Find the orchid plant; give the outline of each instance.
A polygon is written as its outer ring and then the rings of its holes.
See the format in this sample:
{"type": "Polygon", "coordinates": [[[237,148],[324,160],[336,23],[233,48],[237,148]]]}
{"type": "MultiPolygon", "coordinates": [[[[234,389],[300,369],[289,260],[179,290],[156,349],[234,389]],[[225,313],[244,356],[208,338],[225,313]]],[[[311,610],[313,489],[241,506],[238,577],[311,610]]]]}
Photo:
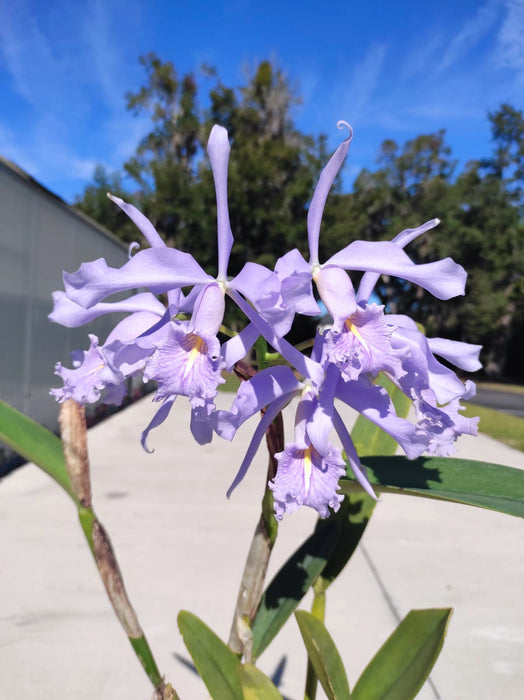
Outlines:
{"type": "Polygon", "coordinates": [[[3,405],[1,437],[49,472],[77,503],[84,532],[118,616],[155,689],[156,698],[178,698],[174,687],[163,680],[126,593],[112,547],[92,509],[83,406],[100,400],[117,405],[123,401],[129,378],[139,374],[157,385],[154,401],[160,404],[141,434],[142,446],[149,452],[153,429],[166,420],[177,396],[189,399],[191,434],[200,445],[221,438],[231,441],[242,424],[257,413],[261,417],[229,488],[228,497],[243,479],[263,439],[268,438],[269,462],[260,518],[247,559],[228,646],[191,613],[180,613],[179,625],[194,663],[213,698],[279,698],[278,689],[253,664],[312,585],[314,592],[313,612],[298,611],[296,616],[309,658],[305,697],[313,700],[319,680],[329,698],[379,699],[396,686],[396,697],[413,698],[427,677],[442,645],[450,610],[412,611],[379,651],[351,692],[338,652],[323,623],[326,590],[353,554],[381,490],[394,490],[486,507],[523,516],[521,473],[505,467],[476,463],[475,477],[467,480],[472,463],[448,459],[460,434],[476,435],[478,420],[463,416],[461,402],[475,396],[474,382],[461,380],[449,365],[466,372],[478,371],[480,346],[427,336],[408,316],[388,313],[373,292],[381,273],[418,285],[442,301],[465,294],[466,271],[450,258],[417,265],[404,250],[410,242],[438,226],[438,218],[401,232],[390,242],[353,241],[322,264],[318,258],[321,223],[328,194],[344,162],[353,134],[349,124],[338,122],[348,133],[321,173],[307,215],[308,262],[295,248],[278,259],[273,270],[249,261],[233,279],[227,274],[233,239],[228,210],[227,182],[230,147],[226,129],[214,125],[206,145],[215,184],[217,212],[218,274],[214,279],[187,253],[166,246],[158,232],[138,209],[118,198],[108,195],[133,221],[150,247],[131,246],[127,263],[116,270],[101,259],[82,264],[76,272],[64,274],[64,291],[56,291],[50,320],[68,327],[79,327],[106,313],[126,313],[103,343],[92,334],[88,350],[72,353],[72,368],[55,365],[63,386],[50,391],[62,405],[61,419],[63,454],[54,437],[3,405]],[[304,506],[318,512],[319,526],[264,592],[264,577],[280,520],[304,506]],[[297,314],[321,316],[320,301],[333,319],[327,330],[317,333],[306,351],[285,340],[297,314]],[[235,372],[242,380],[228,410],[218,410],[214,402],[225,372],[235,372]],[[244,328],[236,333],[223,326],[227,295],[246,318],[244,328]],[[284,438],[281,411],[294,401],[294,435],[284,438]],[[266,590],[281,590],[284,579],[287,593],[280,595],[278,609],[267,615],[266,590]],[[342,418],[339,405],[346,404],[360,416],[351,432],[342,418]],[[421,490],[419,475],[430,465],[440,473],[440,482],[428,482],[421,490]],[[386,674],[394,647],[402,651],[406,665],[386,674]],[[302,563],[306,580],[289,580],[290,565],[302,563]],[[117,292],[132,293],[122,301],[106,300],[117,292]],[[348,271],[363,273],[355,289],[348,271]],[[422,644],[429,650],[423,662],[417,656],[422,644]],[[407,457],[392,457],[398,444],[407,457]],[[38,441],[54,446],[44,455],[38,441]]]}

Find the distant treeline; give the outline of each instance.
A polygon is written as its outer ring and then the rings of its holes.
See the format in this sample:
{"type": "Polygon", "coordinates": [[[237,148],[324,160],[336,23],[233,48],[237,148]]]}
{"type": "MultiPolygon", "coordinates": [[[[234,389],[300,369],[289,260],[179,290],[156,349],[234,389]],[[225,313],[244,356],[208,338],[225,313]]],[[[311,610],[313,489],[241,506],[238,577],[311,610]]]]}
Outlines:
{"type": "MultiPolygon", "coordinates": [[[[300,101],[281,71],[264,60],[241,88],[225,87],[215,70],[206,66],[201,82],[214,85],[205,96],[206,108],[202,107],[197,81],[191,73],[180,78],[171,62],[163,63],[154,53],[140,58],[147,80],[137,93],[125,95],[129,111],[149,114],[152,129],[120,172],[110,173],[98,166],[93,181],[77,199],[76,206],[127,242],[137,240],[137,230],[105,195],[109,191],[139,206],[169,244],[192,253],[210,273],[216,272],[216,216],[213,180],[204,149],[213,123],[227,127],[232,147],[229,174],[229,207],[235,243],[230,268],[232,274],[248,260],[272,266],[277,258],[292,247],[306,252],[305,214],[318,174],[328,158],[325,136],[312,137],[298,131],[291,117],[292,106],[300,101]]],[[[355,239],[382,240],[437,216],[442,222],[440,227],[412,242],[406,252],[418,263],[451,256],[469,271],[466,296],[444,303],[404,281],[383,277],[377,290],[390,312],[410,314],[425,326],[427,334],[482,344],[485,372],[490,378],[524,381],[524,118],[522,112],[505,103],[496,112],[488,114],[492,132],[492,152],[470,163],[459,173],[445,140],[445,130],[423,135],[400,145],[389,139],[382,143],[375,171],[362,170],[349,195],[336,188],[328,200],[321,233],[321,261],[355,239]]]]}

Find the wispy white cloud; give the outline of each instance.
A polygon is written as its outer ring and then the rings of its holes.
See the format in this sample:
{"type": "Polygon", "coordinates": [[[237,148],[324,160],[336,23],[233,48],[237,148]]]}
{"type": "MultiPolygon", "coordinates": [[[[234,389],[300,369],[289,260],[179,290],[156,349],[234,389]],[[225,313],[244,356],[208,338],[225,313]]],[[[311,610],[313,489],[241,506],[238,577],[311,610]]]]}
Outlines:
{"type": "Polygon", "coordinates": [[[509,69],[515,72],[517,81],[520,84],[524,83],[524,2],[521,0],[506,0],[505,5],[506,13],[497,36],[496,60],[498,66],[509,69]]]}
{"type": "Polygon", "coordinates": [[[13,90],[26,105],[27,123],[23,139],[12,123],[5,121],[0,126],[0,152],[52,188],[52,182],[69,178],[73,181],[89,180],[98,161],[111,170],[117,170],[131,154],[146,130],[147,118],[135,118],[126,112],[124,100],[125,78],[132,74],[121,49],[126,40],[115,41],[116,27],[137,21],[133,11],[134,0],[119,7],[120,0],[115,0],[110,9],[100,0],[89,0],[82,6],[58,0],[42,11],[28,0],[18,0],[17,4],[0,3],[0,53],[13,90]],[[120,19],[123,11],[132,13],[133,20],[120,19]]]}
{"type": "Polygon", "coordinates": [[[445,38],[443,34],[439,32],[433,32],[429,37],[424,37],[418,36],[416,41],[403,57],[400,70],[400,77],[401,81],[409,81],[414,78],[420,78],[421,76],[427,79],[428,73],[432,74],[438,62],[437,57],[442,54],[445,38]]]}
{"type": "Polygon", "coordinates": [[[437,68],[437,73],[441,73],[451,67],[458,61],[480,41],[488,32],[496,22],[499,16],[500,4],[499,0],[488,0],[479,8],[477,12],[461,29],[452,39],[437,68]]]}
{"type": "Polygon", "coordinates": [[[361,119],[368,110],[375,93],[379,85],[387,50],[387,44],[374,44],[366,53],[362,61],[355,66],[349,85],[344,90],[344,98],[345,106],[349,108],[348,113],[351,113],[352,119],[356,122],[361,119]]]}
{"type": "Polygon", "coordinates": [[[47,40],[40,29],[33,13],[28,5],[24,0],[20,0],[16,7],[8,7],[7,3],[0,4],[0,49],[3,54],[6,66],[10,74],[16,92],[35,107],[39,106],[39,96],[42,91],[46,91],[48,84],[51,89],[57,85],[56,80],[59,71],[47,40]]]}
{"type": "Polygon", "coordinates": [[[115,26],[114,15],[119,14],[119,22],[127,22],[133,11],[132,3],[119,8],[117,2],[110,6],[102,0],[89,0],[86,7],[85,18],[81,28],[93,73],[93,82],[106,103],[107,107],[114,111],[122,110],[124,102],[121,80],[126,70],[122,53],[115,39],[114,24],[115,26]]]}

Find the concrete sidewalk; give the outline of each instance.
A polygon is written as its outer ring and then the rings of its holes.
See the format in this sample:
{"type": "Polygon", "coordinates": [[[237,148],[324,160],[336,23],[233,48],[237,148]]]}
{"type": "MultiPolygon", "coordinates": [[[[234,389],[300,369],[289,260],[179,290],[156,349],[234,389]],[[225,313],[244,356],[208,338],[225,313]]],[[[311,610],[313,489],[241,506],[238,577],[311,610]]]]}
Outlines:
{"type": "MultiPolygon", "coordinates": [[[[144,454],[137,438],[155,410],[147,397],[89,431],[95,511],[111,535],[130,596],[161,670],[185,700],[208,698],[206,689],[183,661],[189,659],[176,625],[177,611],[186,608],[199,616],[223,638],[227,639],[243,564],[258,515],[267,457],[261,448],[244,482],[227,502],[225,492],[235,474],[253,429],[253,422],[242,429],[233,443],[217,440],[201,448],[189,436],[189,408],[184,400],[177,401],[168,421],[150,435],[155,454],[144,454]]],[[[524,694],[524,593],[523,520],[479,509],[409,497],[382,496],[360,548],[328,594],[326,623],[341,652],[352,684],[396,624],[412,608],[454,606],[447,642],[430,680],[418,696],[423,700],[520,700],[524,694]]],[[[0,482],[0,524],[2,552],[0,583],[0,699],[149,700],[153,691],[114,616],[82,536],[72,503],[44,473],[30,464],[0,482]]],[[[281,668],[281,693],[292,699],[302,698],[306,660],[294,618],[258,662],[270,676],[281,668]]],[[[304,509],[283,521],[269,570],[270,577],[311,531],[316,520],[314,512],[304,509]]],[[[524,455],[482,435],[460,441],[458,455],[524,468],[524,455]]],[[[219,394],[219,407],[228,407],[232,395],[219,394]]]]}

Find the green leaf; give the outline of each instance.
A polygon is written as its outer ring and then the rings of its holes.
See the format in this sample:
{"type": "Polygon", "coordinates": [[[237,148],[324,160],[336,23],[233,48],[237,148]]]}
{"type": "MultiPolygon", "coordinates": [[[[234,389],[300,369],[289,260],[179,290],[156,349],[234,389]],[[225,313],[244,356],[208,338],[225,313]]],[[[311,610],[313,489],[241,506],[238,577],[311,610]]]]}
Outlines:
{"type": "Polygon", "coordinates": [[[246,664],[244,665],[239,665],[238,672],[244,695],[244,700],[282,700],[282,696],[276,687],[272,682],[265,674],[252,664],[246,664]]]}
{"type": "MultiPolygon", "coordinates": [[[[368,457],[363,461],[368,470],[368,477],[374,489],[379,492],[402,493],[476,506],[524,518],[524,470],[479,461],[440,457],[422,457],[412,461],[400,456],[388,457],[368,457]]],[[[347,493],[360,489],[355,480],[349,477],[343,477],[340,482],[342,492],[347,493]]]]}
{"type": "Polygon", "coordinates": [[[65,463],[61,440],[47,429],[4,402],[0,400],[0,439],[19,454],[45,471],[76,501],[72,491],[65,463]]]}
{"type": "Polygon", "coordinates": [[[304,543],[288,560],[275,576],[264,593],[252,625],[253,641],[253,657],[257,659],[266,648],[293,612],[309,588],[321,572],[336,540],[338,533],[336,525],[329,522],[325,527],[314,532],[304,543]]]}
{"type": "Polygon", "coordinates": [[[340,509],[335,513],[331,514],[328,520],[318,520],[316,529],[321,530],[327,523],[332,522],[338,526],[338,536],[336,544],[331,553],[321,574],[322,583],[321,587],[324,591],[341,572],[354,552],[365,530],[375,506],[376,501],[365,493],[358,493],[348,494],[342,503],[340,509]]]}
{"type": "Polygon", "coordinates": [[[186,646],[201,677],[213,699],[220,700],[243,700],[244,696],[238,672],[240,662],[238,658],[220,638],[203,622],[199,618],[187,611],[181,611],[178,616],[178,625],[186,646]]]}
{"type": "Polygon", "coordinates": [[[311,662],[316,675],[322,686],[329,700],[343,700],[350,699],[349,683],[337,647],[323,623],[311,614],[305,611],[296,611],[295,616],[311,662]]]}
{"type": "MultiPolygon", "coordinates": [[[[341,572],[353,554],[365,530],[374,509],[375,501],[360,489],[360,492],[348,495],[337,512],[330,515],[329,520],[335,522],[339,529],[339,537],[337,543],[329,557],[321,576],[322,580],[320,588],[325,590],[341,572]]],[[[394,455],[397,448],[397,442],[381,429],[360,414],[350,435],[354,443],[358,453],[361,457],[374,454],[394,455]]],[[[388,378],[381,374],[377,377],[377,383],[385,387],[390,394],[399,417],[406,417],[412,402],[388,378]]],[[[323,526],[326,521],[320,519],[317,524],[317,529],[323,526]]]]}
{"type": "Polygon", "coordinates": [[[416,696],[429,674],[442,648],[452,610],[451,608],[440,609],[412,610],[408,614],[382,646],[361,675],[351,695],[352,700],[409,700],[416,696]]]}

